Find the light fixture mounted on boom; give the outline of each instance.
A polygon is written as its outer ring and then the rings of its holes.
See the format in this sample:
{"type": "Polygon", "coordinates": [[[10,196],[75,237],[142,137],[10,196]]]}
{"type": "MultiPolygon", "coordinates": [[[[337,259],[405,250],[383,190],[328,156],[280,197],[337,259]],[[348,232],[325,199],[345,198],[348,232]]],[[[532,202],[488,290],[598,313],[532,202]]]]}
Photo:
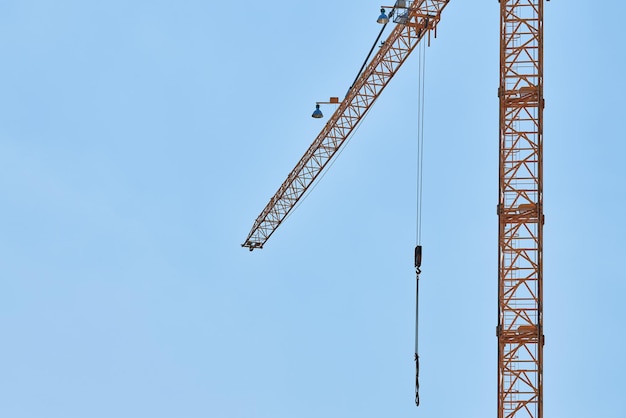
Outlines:
{"type": "Polygon", "coordinates": [[[385,10],[386,9],[382,8],[380,9],[381,13],[377,20],[377,23],[382,24],[387,24],[389,21],[389,17],[386,15],[385,10]]]}
{"type": "Polygon", "coordinates": [[[316,119],[323,118],[323,114],[321,110],[320,109],[320,104],[339,104],[339,98],[337,97],[330,97],[329,101],[327,102],[316,102],[316,107],[311,116],[316,119]]]}

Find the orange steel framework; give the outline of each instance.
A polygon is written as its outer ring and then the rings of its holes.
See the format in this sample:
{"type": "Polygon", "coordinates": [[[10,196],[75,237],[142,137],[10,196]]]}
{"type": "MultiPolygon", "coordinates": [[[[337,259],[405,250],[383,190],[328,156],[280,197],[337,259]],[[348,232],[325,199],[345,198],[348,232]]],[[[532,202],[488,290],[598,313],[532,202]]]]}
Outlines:
{"type": "Polygon", "coordinates": [[[371,61],[358,78],[325,126],[255,221],[251,231],[242,246],[252,250],[261,248],[282,222],[347,139],[412,51],[424,37],[435,31],[440,19],[441,12],[450,0],[415,0],[406,8],[398,8],[396,16],[397,24],[371,61]]]}
{"type": "Polygon", "coordinates": [[[499,200],[498,208],[499,237],[498,323],[496,332],[498,339],[498,418],[513,417],[543,417],[543,346],[544,342],[542,309],[543,249],[543,107],[543,0],[501,0],[500,83],[498,92],[500,105],[499,200]]]}
{"type": "MultiPolygon", "coordinates": [[[[498,341],[498,418],[543,418],[543,319],[542,315],[543,243],[543,97],[543,0],[499,0],[501,9],[500,78],[498,93],[500,105],[499,170],[499,200],[497,208],[499,224],[498,275],[498,324],[496,330],[498,341]]],[[[415,0],[407,7],[397,9],[394,20],[397,24],[365,69],[359,76],[323,129],[257,218],[243,246],[252,250],[261,248],[303,196],[357,126],[386,86],[421,40],[436,30],[442,11],[450,0],[415,0]]]]}

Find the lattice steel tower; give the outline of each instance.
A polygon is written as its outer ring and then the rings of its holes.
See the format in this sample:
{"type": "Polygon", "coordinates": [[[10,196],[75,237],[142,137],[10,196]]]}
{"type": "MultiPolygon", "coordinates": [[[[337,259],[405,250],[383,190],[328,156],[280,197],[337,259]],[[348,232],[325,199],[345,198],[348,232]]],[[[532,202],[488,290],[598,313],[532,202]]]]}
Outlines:
{"type": "Polygon", "coordinates": [[[541,418],[543,414],[543,346],[544,342],[542,310],[543,250],[543,171],[542,167],[543,147],[543,0],[500,0],[501,20],[499,102],[500,100],[499,193],[498,215],[499,221],[498,344],[498,418],[515,417],[541,418]]]}

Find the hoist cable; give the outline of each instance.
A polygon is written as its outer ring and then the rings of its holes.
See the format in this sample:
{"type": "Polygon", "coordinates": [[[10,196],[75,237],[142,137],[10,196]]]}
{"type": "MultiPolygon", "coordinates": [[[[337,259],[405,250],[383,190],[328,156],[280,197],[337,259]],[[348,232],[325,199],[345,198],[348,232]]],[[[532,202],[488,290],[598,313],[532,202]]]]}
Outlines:
{"type": "Polygon", "coordinates": [[[424,134],[424,125],[425,99],[424,95],[425,85],[425,47],[421,42],[419,46],[418,77],[418,122],[417,133],[418,139],[417,162],[417,209],[416,232],[416,243],[421,245],[422,205],[423,176],[424,134]]]}
{"type": "Polygon", "coordinates": [[[417,178],[416,185],[417,189],[416,194],[417,201],[416,208],[417,212],[416,217],[416,239],[415,258],[416,280],[416,293],[415,334],[415,349],[414,358],[416,370],[415,379],[415,403],[418,407],[420,403],[419,390],[419,369],[420,369],[418,349],[419,344],[419,278],[421,271],[422,250],[421,241],[422,192],[423,186],[422,176],[423,172],[424,136],[425,80],[425,46],[420,43],[419,48],[418,73],[418,121],[417,134],[418,138],[417,161],[417,178]]]}

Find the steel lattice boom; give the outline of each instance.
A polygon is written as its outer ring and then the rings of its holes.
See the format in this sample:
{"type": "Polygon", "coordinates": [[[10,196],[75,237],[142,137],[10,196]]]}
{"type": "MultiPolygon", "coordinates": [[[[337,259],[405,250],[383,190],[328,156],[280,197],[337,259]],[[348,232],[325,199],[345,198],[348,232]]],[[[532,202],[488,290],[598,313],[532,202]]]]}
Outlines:
{"type": "Polygon", "coordinates": [[[344,143],[398,70],[421,40],[436,29],[442,11],[450,0],[415,0],[406,8],[396,10],[396,25],[388,37],[354,84],[325,126],[263,210],[256,220],[248,236],[242,246],[250,249],[263,248],[265,243],[278,227],[344,143]]]}
{"type": "Polygon", "coordinates": [[[499,253],[498,324],[497,328],[498,346],[498,418],[523,417],[541,418],[543,414],[543,342],[542,294],[543,264],[543,162],[543,0],[501,0],[500,83],[499,89],[500,111],[500,170],[498,215],[499,219],[499,253]]]}

